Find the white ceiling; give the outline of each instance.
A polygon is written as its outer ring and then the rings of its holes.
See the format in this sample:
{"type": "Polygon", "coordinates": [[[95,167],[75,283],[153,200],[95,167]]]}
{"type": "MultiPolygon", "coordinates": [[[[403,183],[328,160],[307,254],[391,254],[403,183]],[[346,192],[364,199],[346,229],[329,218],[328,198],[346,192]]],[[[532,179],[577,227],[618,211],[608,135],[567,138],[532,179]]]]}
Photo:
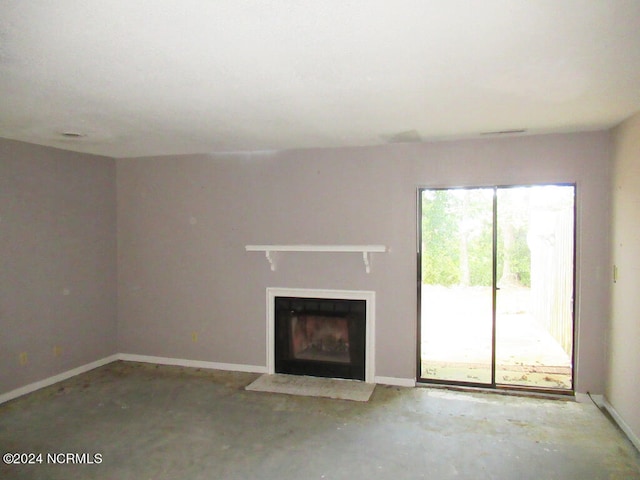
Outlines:
{"type": "Polygon", "coordinates": [[[392,142],[471,137],[492,131],[524,129],[529,133],[599,129],[613,126],[640,109],[640,0],[65,0],[0,0],[0,137],[115,157],[171,154],[371,145],[392,142]],[[83,134],[78,138],[63,137],[64,132],[83,134]]]}

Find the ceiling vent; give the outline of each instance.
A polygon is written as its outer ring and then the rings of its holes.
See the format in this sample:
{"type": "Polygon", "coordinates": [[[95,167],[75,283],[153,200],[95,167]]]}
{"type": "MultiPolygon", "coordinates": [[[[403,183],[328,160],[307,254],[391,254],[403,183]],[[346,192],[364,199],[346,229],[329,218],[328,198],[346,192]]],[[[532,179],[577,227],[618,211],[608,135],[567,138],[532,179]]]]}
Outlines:
{"type": "Polygon", "coordinates": [[[414,130],[403,131],[395,134],[389,135],[381,135],[380,137],[384,140],[389,143],[417,143],[422,141],[422,138],[418,132],[414,128],[414,130]]]}
{"type": "Polygon", "coordinates": [[[509,129],[507,130],[503,130],[487,132],[482,132],[481,135],[508,135],[521,134],[526,132],[526,129],[509,129]]]}

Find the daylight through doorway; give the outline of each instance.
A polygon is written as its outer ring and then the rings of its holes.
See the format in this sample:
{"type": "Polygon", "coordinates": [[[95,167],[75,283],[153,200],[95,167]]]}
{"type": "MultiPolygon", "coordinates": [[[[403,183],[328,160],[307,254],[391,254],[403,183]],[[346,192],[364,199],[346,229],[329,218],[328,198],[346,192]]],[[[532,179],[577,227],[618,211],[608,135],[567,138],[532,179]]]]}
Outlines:
{"type": "Polygon", "coordinates": [[[570,185],[436,189],[419,190],[420,268],[419,302],[420,306],[419,379],[428,382],[569,391],[573,390],[573,316],[575,187],[570,185]]]}

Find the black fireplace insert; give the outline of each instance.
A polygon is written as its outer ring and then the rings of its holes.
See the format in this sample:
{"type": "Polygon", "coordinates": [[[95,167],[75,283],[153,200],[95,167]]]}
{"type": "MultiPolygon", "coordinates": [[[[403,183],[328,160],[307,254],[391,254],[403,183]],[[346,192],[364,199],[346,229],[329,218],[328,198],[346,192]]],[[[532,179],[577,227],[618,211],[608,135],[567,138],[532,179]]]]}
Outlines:
{"type": "Polygon", "coordinates": [[[366,312],[366,300],[356,300],[317,298],[275,297],[275,369],[276,373],[365,380],[366,312]]]}

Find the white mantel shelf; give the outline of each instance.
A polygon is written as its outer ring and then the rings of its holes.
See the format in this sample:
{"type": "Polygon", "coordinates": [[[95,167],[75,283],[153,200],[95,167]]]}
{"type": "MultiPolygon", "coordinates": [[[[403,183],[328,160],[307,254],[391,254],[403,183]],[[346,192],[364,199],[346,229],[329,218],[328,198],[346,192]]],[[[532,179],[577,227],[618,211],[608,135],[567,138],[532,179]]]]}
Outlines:
{"type": "Polygon", "coordinates": [[[370,253],[379,252],[386,252],[387,248],[383,245],[245,245],[246,251],[258,251],[265,252],[265,255],[270,264],[272,272],[276,269],[274,258],[272,254],[275,252],[326,252],[333,253],[354,252],[361,253],[365,267],[366,273],[370,273],[370,261],[369,257],[370,253]]]}

